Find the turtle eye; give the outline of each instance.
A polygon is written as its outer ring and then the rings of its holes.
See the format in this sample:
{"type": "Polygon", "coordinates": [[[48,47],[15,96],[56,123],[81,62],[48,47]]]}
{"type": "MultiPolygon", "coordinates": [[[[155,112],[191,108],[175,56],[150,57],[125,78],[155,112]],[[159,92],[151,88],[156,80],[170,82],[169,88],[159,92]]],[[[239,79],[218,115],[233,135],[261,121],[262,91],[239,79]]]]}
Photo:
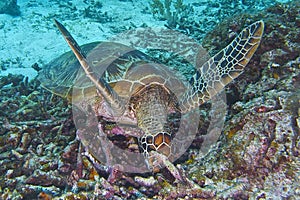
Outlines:
{"type": "Polygon", "coordinates": [[[76,116],[78,117],[73,117],[76,125],[79,125],[77,126],[82,127],[86,125],[86,117],[82,116],[76,116]]]}
{"type": "MultiPolygon", "coordinates": [[[[75,115],[73,111],[73,120],[76,125],[77,128],[84,127],[86,126],[87,116],[82,112],[76,112],[76,113],[75,115]]],[[[74,109],[76,109],[75,107],[74,109]]]]}

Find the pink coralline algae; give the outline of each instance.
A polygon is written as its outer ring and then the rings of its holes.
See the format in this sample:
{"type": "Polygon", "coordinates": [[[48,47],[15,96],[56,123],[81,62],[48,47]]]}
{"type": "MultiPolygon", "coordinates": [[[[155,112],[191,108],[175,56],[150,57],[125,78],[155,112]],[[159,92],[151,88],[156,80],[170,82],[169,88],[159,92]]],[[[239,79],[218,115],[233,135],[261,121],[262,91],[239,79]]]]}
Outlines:
{"type": "MultiPolygon", "coordinates": [[[[300,138],[299,134],[300,126],[300,35],[299,1],[286,4],[279,4],[255,14],[243,14],[228,19],[219,24],[212,32],[208,33],[203,41],[205,47],[212,51],[217,51],[230,41],[230,37],[251,22],[261,20],[265,21],[265,31],[261,45],[245,70],[244,74],[226,89],[228,108],[228,113],[221,136],[213,147],[204,156],[199,149],[203,141],[200,136],[206,133],[208,119],[206,113],[211,104],[203,104],[199,129],[197,136],[188,150],[175,162],[176,170],[172,171],[180,174],[181,180],[175,179],[168,169],[162,169],[156,173],[135,174],[119,172],[116,168],[104,167],[80,147],[72,120],[71,107],[67,102],[42,89],[36,80],[29,82],[23,77],[12,75],[0,78],[0,94],[1,98],[0,109],[0,199],[138,199],[297,199],[300,195],[299,187],[300,183],[300,138]],[[114,177],[109,175],[113,171],[114,177]]],[[[125,142],[135,151],[139,150],[136,143],[130,140],[125,142]]],[[[112,129],[112,133],[125,131],[112,129]]]]}

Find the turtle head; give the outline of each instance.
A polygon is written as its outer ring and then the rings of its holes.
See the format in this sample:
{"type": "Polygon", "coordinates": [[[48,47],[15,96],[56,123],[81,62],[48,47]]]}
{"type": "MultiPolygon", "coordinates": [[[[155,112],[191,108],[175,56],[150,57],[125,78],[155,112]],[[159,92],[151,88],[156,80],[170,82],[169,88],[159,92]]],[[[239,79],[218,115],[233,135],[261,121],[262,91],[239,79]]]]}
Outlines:
{"type": "Polygon", "coordinates": [[[171,155],[171,148],[172,142],[171,144],[172,137],[171,139],[171,134],[167,132],[159,132],[156,134],[146,134],[142,137],[140,139],[140,146],[144,155],[146,158],[148,163],[148,167],[153,169],[154,172],[158,171],[161,167],[156,165],[155,162],[153,155],[152,157],[152,152],[156,152],[161,154],[167,157],[168,159],[171,155]]]}

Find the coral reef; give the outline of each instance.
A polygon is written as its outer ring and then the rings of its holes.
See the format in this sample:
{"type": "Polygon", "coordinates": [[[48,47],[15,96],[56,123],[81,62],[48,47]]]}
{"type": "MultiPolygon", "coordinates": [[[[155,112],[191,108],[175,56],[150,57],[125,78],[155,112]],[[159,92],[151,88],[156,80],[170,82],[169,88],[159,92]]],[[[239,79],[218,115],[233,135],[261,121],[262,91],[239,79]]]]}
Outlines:
{"type": "Polygon", "coordinates": [[[299,33],[295,30],[299,28],[300,18],[298,11],[300,3],[296,1],[288,4],[278,4],[256,14],[251,15],[246,13],[225,20],[216,27],[212,34],[207,34],[203,41],[202,46],[209,51],[211,55],[213,55],[228,44],[242,28],[253,21],[262,19],[266,23],[264,38],[260,47],[250,62],[249,67],[245,68],[245,73],[243,73],[235,86],[229,87],[232,89],[229,92],[228,101],[230,105],[239,100],[242,101],[246,101],[255,96],[253,95],[262,95],[262,91],[266,91],[270,84],[274,86],[277,82],[281,82],[282,77],[290,76],[293,71],[289,66],[297,66],[300,48],[299,47],[299,33]],[[255,93],[245,95],[241,94],[246,90],[249,83],[254,83],[249,87],[260,87],[260,90],[255,93]],[[260,79],[261,83],[255,83],[260,79]]]}
{"type": "Polygon", "coordinates": [[[299,33],[299,11],[300,5],[298,1],[288,4],[279,4],[255,15],[246,14],[237,16],[226,20],[217,26],[215,30],[204,39],[204,45],[212,52],[216,52],[228,43],[244,24],[260,19],[264,20],[266,26],[263,40],[261,45],[241,77],[227,89],[230,111],[224,132],[217,147],[204,158],[195,158],[197,164],[189,170],[191,179],[195,180],[205,188],[213,188],[219,198],[247,199],[258,198],[293,198],[299,195],[299,174],[299,105],[300,96],[299,83],[300,62],[299,33]]]}
{"type": "Polygon", "coordinates": [[[0,3],[0,14],[8,14],[13,16],[17,16],[21,14],[19,6],[17,4],[17,0],[2,0],[0,3]]]}
{"type": "Polygon", "coordinates": [[[109,17],[107,12],[102,13],[104,12],[101,11],[102,5],[103,4],[98,1],[94,2],[93,0],[92,3],[87,6],[83,11],[83,15],[84,17],[92,19],[94,21],[101,23],[111,22],[114,19],[111,17],[110,15],[109,17]]]}
{"type": "Polygon", "coordinates": [[[185,5],[182,0],[177,0],[174,2],[171,0],[164,0],[166,1],[162,2],[159,0],[153,0],[150,4],[151,11],[154,17],[160,20],[166,20],[167,22],[167,26],[173,29],[177,28],[178,29],[184,29],[183,27],[186,23],[193,12],[193,7],[190,5],[185,5]]]}
{"type": "Polygon", "coordinates": [[[250,1],[246,0],[241,1],[239,0],[229,1],[231,2],[225,0],[193,2],[189,4],[184,4],[183,0],[153,0],[149,5],[151,13],[156,19],[166,21],[165,26],[171,29],[179,31],[189,35],[200,42],[202,41],[207,32],[209,32],[213,30],[217,31],[215,27],[228,18],[232,18],[232,16],[245,16],[245,14],[252,15],[257,12],[266,8],[267,7],[276,5],[278,1],[269,0],[265,1],[261,0],[250,1]]]}
{"type": "Polygon", "coordinates": [[[71,1],[55,1],[58,5],[59,9],[60,12],[53,14],[52,13],[44,17],[47,19],[52,20],[55,18],[68,19],[73,21],[77,19],[87,18],[95,22],[104,23],[113,21],[114,17],[109,15],[109,13],[105,12],[102,11],[102,3],[99,1],[83,1],[84,5],[84,6],[79,8],[76,3],[74,3],[71,1]]]}
{"type": "Polygon", "coordinates": [[[75,136],[75,132],[72,123],[70,108],[65,101],[57,99],[46,91],[40,89],[39,84],[36,80],[28,82],[28,79],[21,75],[18,76],[10,75],[6,77],[1,77],[1,102],[0,139],[1,146],[0,148],[1,166],[0,188],[3,188],[1,195],[1,199],[13,199],[36,198],[39,192],[44,192],[49,193],[49,191],[56,193],[65,187],[66,177],[60,176],[58,171],[59,163],[58,154],[63,154],[65,147],[68,147],[68,143],[74,140],[75,136]]]}
{"type": "MultiPolygon", "coordinates": [[[[76,139],[74,125],[72,121],[71,107],[65,100],[53,95],[41,88],[37,80],[29,81],[24,76],[11,75],[0,78],[0,166],[0,199],[152,199],[279,199],[296,199],[300,194],[299,188],[300,180],[299,162],[300,90],[300,39],[299,31],[300,23],[300,3],[295,1],[288,4],[278,4],[256,14],[245,14],[230,18],[220,24],[203,39],[204,46],[214,53],[225,46],[245,25],[257,20],[265,20],[265,33],[262,43],[241,77],[226,90],[229,106],[229,111],[223,132],[218,142],[205,156],[197,148],[201,141],[197,138],[182,158],[175,163],[182,176],[182,181],[175,180],[167,169],[154,174],[131,174],[115,172],[115,181],[109,183],[107,171],[96,170],[89,157],[82,152],[79,143],[76,139]],[[78,152],[82,157],[78,159],[78,152]]],[[[206,117],[203,113],[203,122],[198,134],[199,137],[206,130],[206,117]]],[[[209,109],[209,104],[205,104],[203,109],[209,109]]]]}

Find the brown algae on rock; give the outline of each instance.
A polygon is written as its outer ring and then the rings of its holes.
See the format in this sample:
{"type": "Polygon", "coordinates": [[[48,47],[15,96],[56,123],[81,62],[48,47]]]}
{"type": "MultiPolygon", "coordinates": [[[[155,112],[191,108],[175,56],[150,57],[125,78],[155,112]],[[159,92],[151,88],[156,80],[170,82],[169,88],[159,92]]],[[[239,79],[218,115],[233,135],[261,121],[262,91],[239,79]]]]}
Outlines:
{"type": "Polygon", "coordinates": [[[177,198],[214,199],[223,199],[286,198],[295,199],[300,196],[299,185],[300,181],[299,162],[299,124],[300,120],[299,111],[300,66],[299,35],[299,3],[295,2],[288,4],[279,4],[254,15],[247,14],[238,18],[231,18],[218,26],[215,31],[208,33],[205,46],[220,49],[231,40],[228,36],[231,31],[236,31],[253,21],[260,20],[265,21],[265,34],[261,45],[246,69],[245,74],[226,90],[228,94],[229,111],[223,132],[218,142],[206,156],[201,156],[197,148],[197,138],[185,154],[185,158],[175,164],[187,178],[185,183],[173,183],[172,177],[166,169],[157,174],[115,174],[118,178],[113,184],[107,181],[108,173],[104,170],[96,170],[88,158],[83,158],[82,179],[76,172],[78,161],[79,143],[75,139],[75,131],[72,119],[70,107],[66,101],[52,95],[40,87],[37,81],[27,82],[23,77],[11,76],[1,78],[0,129],[0,199],[103,199],[107,198],[116,199],[173,199],[177,198]],[[211,38],[222,38],[217,40],[211,38]]]}

